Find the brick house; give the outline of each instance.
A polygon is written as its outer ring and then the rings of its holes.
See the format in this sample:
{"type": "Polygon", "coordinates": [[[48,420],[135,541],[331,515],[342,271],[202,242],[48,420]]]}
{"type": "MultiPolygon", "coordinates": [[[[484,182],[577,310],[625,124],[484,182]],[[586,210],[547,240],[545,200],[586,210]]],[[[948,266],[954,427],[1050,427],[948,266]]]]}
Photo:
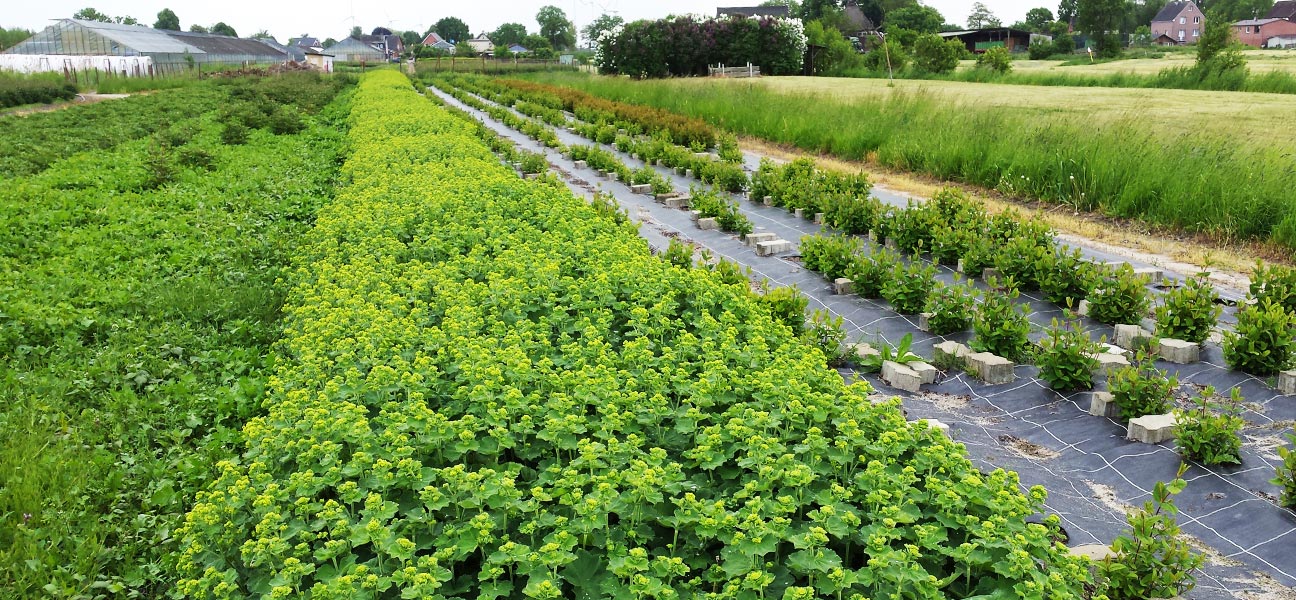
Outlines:
{"type": "Polygon", "coordinates": [[[1249,46],[1260,48],[1272,45],[1268,43],[1271,38],[1287,38],[1296,37],[1296,23],[1285,19],[1277,18],[1267,18],[1263,19],[1252,19],[1239,21],[1233,24],[1234,33],[1238,41],[1249,46]]]}
{"type": "Polygon", "coordinates": [[[1271,19],[1275,18],[1280,19],[1284,19],[1290,21],[1296,21],[1296,0],[1280,0],[1275,3],[1266,17],[1271,19]]]}
{"type": "Polygon", "coordinates": [[[1204,15],[1198,6],[1191,0],[1175,0],[1166,4],[1150,23],[1151,33],[1153,38],[1165,35],[1181,44],[1193,44],[1197,42],[1204,27],[1204,15]]]}

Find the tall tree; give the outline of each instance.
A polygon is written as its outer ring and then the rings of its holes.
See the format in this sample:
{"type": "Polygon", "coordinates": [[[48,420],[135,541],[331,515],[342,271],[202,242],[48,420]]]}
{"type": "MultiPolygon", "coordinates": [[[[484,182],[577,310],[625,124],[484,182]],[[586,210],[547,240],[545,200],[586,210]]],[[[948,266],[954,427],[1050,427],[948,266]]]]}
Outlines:
{"type": "Polygon", "coordinates": [[[0,26],[0,51],[12,47],[25,40],[33,36],[35,32],[22,28],[17,28],[7,29],[0,26]]]}
{"type": "Polygon", "coordinates": [[[1057,17],[1058,21],[1064,22],[1070,24],[1074,24],[1077,14],[1077,6],[1078,0],[1061,0],[1058,8],[1057,17]]]}
{"type": "Polygon", "coordinates": [[[433,27],[433,30],[444,39],[451,43],[465,42],[472,37],[469,26],[462,20],[456,17],[444,17],[436,22],[433,27]]]}
{"type": "Polygon", "coordinates": [[[972,7],[972,11],[967,20],[967,27],[970,29],[978,29],[999,27],[1003,24],[1000,19],[994,15],[986,5],[980,2],[975,2],[972,7]]]}
{"type": "Polygon", "coordinates": [[[1076,21],[1078,28],[1090,37],[1092,49],[1102,57],[1112,57],[1119,56],[1121,48],[1118,32],[1123,16],[1123,0],[1077,0],[1076,21]]]}
{"type": "Polygon", "coordinates": [[[253,39],[274,39],[274,35],[273,37],[267,29],[262,29],[249,36],[253,39]]]}
{"type": "Polygon", "coordinates": [[[364,35],[363,30],[360,26],[356,25],[357,26],[353,26],[350,32],[350,37],[354,38],[358,38],[364,35]]]}
{"type": "Polygon", "coordinates": [[[1264,18],[1274,4],[1273,0],[1212,0],[1201,7],[1208,13],[1207,17],[1218,18],[1231,23],[1238,20],[1247,19],[1264,18]]]}
{"type": "Polygon", "coordinates": [[[113,22],[118,24],[133,25],[138,25],[139,23],[138,19],[128,15],[126,16],[118,16],[113,18],[113,22]]]}
{"type": "Polygon", "coordinates": [[[1028,27],[1030,31],[1040,33],[1047,33],[1054,20],[1053,13],[1047,8],[1039,7],[1030,9],[1026,14],[1025,19],[1025,23],[1028,27]]]}
{"type": "Polygon", "coordinates": [[[418,32],[414,31],[403,31],[400,35],[401,38],[406,47],[412,46],[421,42],[424,36],[420,36],[418,32]]]}
{"type": "Polygon", "coordinates": [[[522,40],[521,45],[527,48],[531,57],[543,59],[553,58],[555,52],[548,38],[542,35],[536,34],[531,34],[522,40]]]}
{"type": "Polygon", "coordinates": [[[152,27],[155,29],[177,31],[182,30],[178,16],[170,8],[163,8],[157,15],[157,20],[152,27]]]}
{"type": "Polygon", "coordinates": [[[789,15],[794,16],[799,15],[801,7],[799,0],[765,0],[758,5],[761,6],[786,6],[789,10],[789,15]]]}
{"type": "Polygon", "coordinates": [[[89,21],[108,22],[112,22],[112,19],[108,15],[101,13],[92,7],[88,7],[80,10],[73,14],[71,18],[75,19],[89,21]]]}
{"type": "Polygon", "coordinates": [[[546,5],[539,10],[536,16],[536,20],[540,27],[539,35],[549,40],[553,50],[561,50],[573,48],[576,42],[575,27],[568,19],[564,11],[554,5],[546,5]]]}
{"type": "Polygon", "coordinates": [[[327,49],[337,44],[339,42],[335,39],[330,37],[324,40],[321,44],[321,48],[327,49]]]}
{"type": "Polygon", "coordinates": [[[935,33],[940,31],[944,20],[943,16],[934,8],[917,4],[897,9],[886,14],[884,21],[886,31],[897,29],[905,29],[915,31],[919,33],[935,33]]]}
{"type": "Polygon", "coordinates": [[[200,33],[209,33],[208,29],[204,26],[195,23],[189,28],[189,32],[200,33]]]}
{"type": "Polygon", "coordinates": [[[210,33],[214,34],[230,36],[231,37],[238,37],[236,31],[229,25],[223,22],[218,22],[209,29],[210,33]]]}
{"type": "Polygon", "coordinates": [[[506,47],[516,44],[520,44],[528,35],[526,28],[523,24],[515,23],[503,23],[494,31],[487,35],[496,46],[502,46],[506,47]]]}
{"type": "Polygon", "coordinates": [[[581,29],[581,34],[587,44],[592,45],[603,32],[610,31],[624,23],[624,19],[617,15],[602,14],[585,27],[581,29]]]}
{"type": "Polygon", "coordinates": [[[825,15],[840,8],[840,2],[837,0],[805,0],[801,3],[799,16],[803,21],[816,20],[822,19],[825,15]]]}

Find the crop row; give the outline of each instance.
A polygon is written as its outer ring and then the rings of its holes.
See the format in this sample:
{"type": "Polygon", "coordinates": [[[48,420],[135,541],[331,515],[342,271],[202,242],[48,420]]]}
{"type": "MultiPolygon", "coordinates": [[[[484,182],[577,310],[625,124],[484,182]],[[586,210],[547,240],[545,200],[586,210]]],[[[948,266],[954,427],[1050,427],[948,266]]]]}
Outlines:
{"type": "MultiPolygon", "coordinates": [[[[0,382],[0,562],[0,587],[8,597],[153,597],[165,595],[175,580],[166,568],[178,544],[174,535],[195,493],[215,477],[214,462],[231,457],[243,423],[258,411],[285,290],[278,283],[298,236],[309,229],[316,207],[330,195],[343,142],[334,125],[305,116],[305,129],[292,136],[253,131],[241,145],[224,144],[216,115],[182,119],[178,117],[151,136],[59,160],[38,174],[8,178],[0,191],[0,355],[6,358],[0,382]]],[[[59,134],[96,136],[102,114],[98,105],[24,118],[36,124],[48,119],[69,129],[59,134]],[[73,117],[87,110],[83,124],[73,117]]],[[[247,80],[237,85],[250,95],[263,84],[247,80]]],[[[207,102],[203,94],[188,97],[197,105],[207,102]]]]}
{"type": "Polygon", "coordinates": [[[1042,505],[1043,489],[1022,493],[1010,472],[979,473],[956,445],[921,423],[907,424],[894,404],[869,403],[866,385],[847,386],[817,350],[801,341],[744,282],[725,284],[710,270],[681,268],[653,257],[630,225],[576,198],[553,180],[522,181],[474,137],[474,128],[414,94],[404,76],[383,70],[366,76],[353,103],[348,187],[319,215],[315,229],[299,248],[297,282],[286,310],[290,322],[262,417],[248,423],[243,461],[223,463],[221,479],[200,496],[183,529],[181,594],[198,597],[308,594],[312,597],[710,597],[714,598],[948,596],[1079,597],[1089,571],[1052,540],[1050,527],[1024,522],[1042,505]]]}
{"type": "Polygon", "coordinates": [[[27,104],[48,103],[58,100],[69,100],[76,96],[77,92],[76,86],[70,83],[58,80],[41,77],[28,77],[0,74],[0,108],[5,108],[27,104]]]}

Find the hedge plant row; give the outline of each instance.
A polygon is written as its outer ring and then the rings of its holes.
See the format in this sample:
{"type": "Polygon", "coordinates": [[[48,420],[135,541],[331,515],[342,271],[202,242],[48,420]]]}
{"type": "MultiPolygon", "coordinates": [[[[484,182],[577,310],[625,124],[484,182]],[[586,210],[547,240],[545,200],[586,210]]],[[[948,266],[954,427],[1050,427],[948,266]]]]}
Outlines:
{"type": "Polygon", "coordinates": [[[398,72],[367,74],[353,102],[347,181],[298,252],[285,334],[265,403],[266,415],[248,422],[242,461],[221,464],[222,477],[198,499],[182,530],[180,594],[203,598],[263,595],[333,598],[420,597],[812,598],[980,596],[1078,598],[1091,578],[1086,567],[1052,539],[1050,527],[1025,521],[1043,506],[1043,489],[1022,493],[1014,473],[977,471],[960,447],[921,423],[907,424],[895,404],[870,404],[867,385],[847,386],[813,346],[803,341],[741,282],[729,284],[707,269],[682,268],[652,256],[631,225],[609,217],[549,180],[519,180],[473,134],[473,128],[418,96],[398,72]]]}

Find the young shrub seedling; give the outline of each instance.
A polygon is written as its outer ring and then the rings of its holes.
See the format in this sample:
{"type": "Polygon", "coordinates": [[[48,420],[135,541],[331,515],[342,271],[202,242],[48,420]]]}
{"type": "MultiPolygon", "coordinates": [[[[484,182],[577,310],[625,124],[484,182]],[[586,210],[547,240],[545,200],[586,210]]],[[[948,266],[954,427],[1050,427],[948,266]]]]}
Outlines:
{"type": "Polygon", "coordinates": [[[1173,517],[1178,512],[1172,498],[1188,485],[1182,478],[1187,469],[1187,464],[1181,464],[1175,479],[1168,483],[1157,481],[1150,500],[1138,511],[1126,516],[1131,528],[1129,532],[1116,538],[1111,545],[1114,554],[1098,564],[1098,575],[1104,582],[1105,592],[1111,600],[1141,600],[1153,598],[1170,598],[1191,590],[1195,585],[1195,571],[1204,563],[1204,557],[1192,551],[1187,541],[1179,537],[1180,529],[1173,517]]]}
{"type": "Polygon", "coordinates": [[[827,310],[815,310],[812,315],[809,326],[804,335],[805,339],[819,348],[823,353],[829,367],[836,367],[844,365],[849,354],[845,345],[846,333],[842,328],[843,318],[839,316],[835,317],[827,310]]]}
{"type": "Polygon", "coordinates": [[[1175,434],[1178,448],[1185,458],[1198,460],[1207,465],[1230,464],[1241,464],[1240,452],[1242,443],[1239,433],[1246,422],[1240,417],[1242,397],[1239,389],[1233,389],[1229,400],[1218,407],[1218,412],[1211,406],[1210,400],[1215,394],[1215,389],[1209,386],[1200,391],[1200,405],[1191,410],[1176,410],[1175,434]]]}
{"type": "Polygon", "coordinates": [[[1257,262],[1250,287],[1250,293],[1261,305],[1267,300],[1280,305],[1289,313],[1296,314],[1296,269],[1280,265],[1266,265],[1261,262],[1257,262]]]}
{"type": "Polygon", "coordinates": [[[968,329],[971,325],[976,306],[976,290],[970,286],[960,283],[949,286],[937,283],[935,290],[929,295],[926,310],[931,315],[928,319],[928,327],[930,332],[936,335],[944,335],[968,329]]]}
{"type": "Polygon", "coordinates": [[[1156,368],[1150,355],[1140,353],[1136,359],[1136,363],[1112,373],[1108,379],[1109,390],[1120,411],[1120,418],[1127,420],[1153,414],[1164,414],[1170,410],[1172,401],[1179,385],[1177,377],[1167,376],[1167,373],[1156,368]]]}
{"type": "MultiPolygon", "coordinates": [[[[1289,508],[1296,508],[1296,449],[1280,446],[1276,449],[1282,462],[1276,468],[1276,476],[1270,482],[1282,488],[1279,500],[1280,505],[1289,508]]],[[[1291,444],[1296,445],[1296,435],[1288,434],[1287,438],[1291,444]]]]}
{"type": "Polygon", "coordinates": [[[806,327],[805,311],[809,300],[794,286],[773,288],[760,297],[761,302],[768,307],[775,319],[791,328],[794,333],[800,335],[805,331],[806,327]]]}
{"type": "Polygon", "coordinates": [[[898,314],[912,314],[922,311],[935,284],[935,267],[915,261],[907,265],[897,264],[893,267],[890,277],[882,287],[881,294],[898,314]]]}
{"type": "Polygon", "coordinates": [[[1221,307],[1215,303],[1215,295],[1213,287],[1208,280],[1205,272],[1197,276],[1188,278],[1183,285],[1165,294],[1160,305],[1154,310],[1158,336],[1179,339],[1200,344],[1205,341],[1222,311],[1221,307]]]}
{"type": "Polygon", "coordinates": [[[970,344],[972,349],[979,352],[988,352],[1012,360],[1020,359],[1029,343],[1030,324],[1025,307],[1018,305],[1012,301],[1019,295],[1017,291],[1011,289],[1005,292],[987,292],[973,320],[974,337],[970,344]]]}
{"type": "Polygon", "coordinates": [[[1230,368],[1255,375],[1272,375],[1288,367],[1292,363],[1293,339],[1296,334],[1296,318],[1279,304],[1267,299],[1261,304],[1246,306],[1237,312],[1237,323],[1233,331],[1225,331],[1224,336],[1223,351],[1225,360],[1230,368]]]}
{"type": "Polygon", "coordinates": [[[1088,316],[1100,322],[1112,325],[1121,324],[1138,324],[1149,307],[1148,279],[1144,276],[1136,275],[1130,265],[1124,263],[1114,270],[1100,277],[1087,298],[1090,306],[1088,316]]]}
{"type": "Polygon", "coordinates": [[[1047,336],[1040,341],[1040,348],[1036,356],[1036,363],[1040,370],[1039,375],[1053,390],[1062,391],[1086,390],[1093,388],[1093,372],[1099,362],[1091,355],[1097,350],[1097,346],[1081,328],[1078,321],[1068,321],[1060,324],[1057,319],[1053,319],[1047,336]]]}
{"type": "Polygon", "coordinates": [[[889,281],[893,268],[899,264],[899,257],[894,253],[883,249],[866,256],[858,255],[852,260],[846,271],[844,276],[852,280],[855,293],[864,298],[879,298],[884,285],[889,281]]]}

